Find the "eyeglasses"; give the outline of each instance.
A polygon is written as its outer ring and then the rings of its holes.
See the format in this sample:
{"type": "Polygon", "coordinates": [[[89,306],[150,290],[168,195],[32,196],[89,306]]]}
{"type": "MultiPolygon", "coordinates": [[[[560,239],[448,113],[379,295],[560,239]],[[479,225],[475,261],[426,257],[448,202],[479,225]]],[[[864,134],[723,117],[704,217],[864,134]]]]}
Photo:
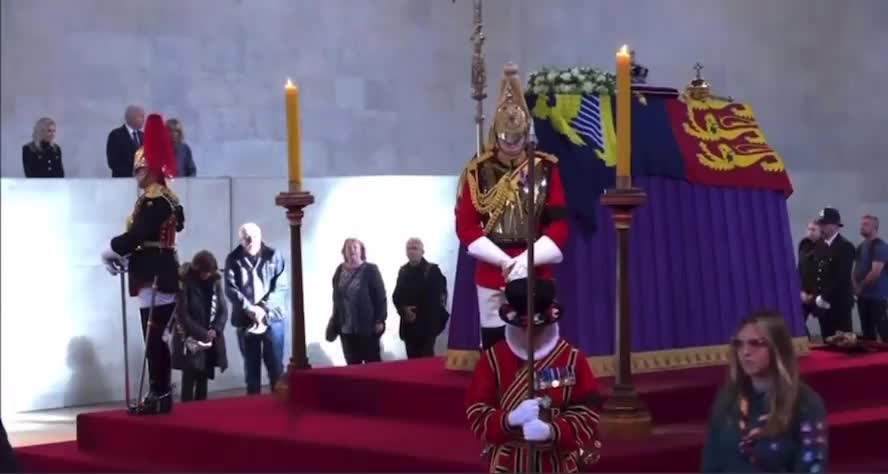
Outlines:
{"type": "Polygon", "coordinates": [[[751,349],[758,349],[767,347],[767,341],[762,338],[758,338],[754,339],[750,339],[746,340],[739,339],[735,339],[731,341],[731,346],[736,350],[740,350],[745,347],[749,347],[751,349]]]}

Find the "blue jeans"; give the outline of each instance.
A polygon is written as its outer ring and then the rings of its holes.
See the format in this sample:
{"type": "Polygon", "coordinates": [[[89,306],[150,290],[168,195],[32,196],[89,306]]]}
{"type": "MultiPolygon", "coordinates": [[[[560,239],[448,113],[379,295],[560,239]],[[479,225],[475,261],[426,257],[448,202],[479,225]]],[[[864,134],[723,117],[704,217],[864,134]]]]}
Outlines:
{"type": "Polygon", "coordinates": [[[238,329],[238,342],[244,361],[244,369],[248,395],[259,394],[261,390],[261,370],[263,361],[266,368],[270,384],[273,389],[283,371],[284,331],[284,321],[272,321],[263,335],[248,334],[244,329],[238,329]]]}

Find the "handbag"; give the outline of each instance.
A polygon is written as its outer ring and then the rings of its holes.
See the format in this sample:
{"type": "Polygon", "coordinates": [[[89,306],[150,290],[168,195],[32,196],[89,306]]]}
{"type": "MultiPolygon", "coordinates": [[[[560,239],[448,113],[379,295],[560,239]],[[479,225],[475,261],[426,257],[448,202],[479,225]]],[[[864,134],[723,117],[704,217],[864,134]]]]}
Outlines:
{"type": "Polygon", "coordinates": [[[326,329],[325,335],[327,342],[334,342],[337,338],[341,331],[341,327],[337,319],[334,314],[330,316],[326,329]]]}

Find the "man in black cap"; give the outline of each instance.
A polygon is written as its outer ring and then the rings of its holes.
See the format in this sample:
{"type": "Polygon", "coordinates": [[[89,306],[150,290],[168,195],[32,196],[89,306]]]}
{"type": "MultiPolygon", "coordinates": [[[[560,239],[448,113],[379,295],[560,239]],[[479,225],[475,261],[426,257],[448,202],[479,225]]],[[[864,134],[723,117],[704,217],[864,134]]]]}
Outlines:
{"type": "Polygon", "coordinates": [[[851,315],[854,302],[854,290],[852,280],[852,271],[855,258],[855,247],[838,232],[843,226],[839,212],[833,208],[827,207],[822,210],[816,222],[822,230],[822,238],[817,244],[815,250],[815,259],[817,263],[817,293],[814,300],[818,309],[817,314],[824,342],[838,331],[852,333],[852,322],[851,315]]]}

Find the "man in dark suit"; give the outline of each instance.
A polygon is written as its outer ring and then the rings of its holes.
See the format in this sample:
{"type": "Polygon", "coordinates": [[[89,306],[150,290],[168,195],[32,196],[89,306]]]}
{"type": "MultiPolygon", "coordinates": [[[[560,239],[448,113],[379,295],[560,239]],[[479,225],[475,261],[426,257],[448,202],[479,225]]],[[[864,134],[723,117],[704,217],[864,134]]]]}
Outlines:
{"type": "Polygon", "coordinates": [[[144,135],[141,130],[145,119],[145,113],[143,107],[132,105],[127,107],[125,114],[125,124],[120,127],[114,129],[109,133],[106,146],[107,163],[112,173],[112,177],[120,177],[133,178],[134,153],[144,144],[144,135]]]}
{"type": "Polygon", "coordinates": [[[827,207],[822,210],[817,222],[822,231],[822,239],[816,244],[815,257],[817,264],[817,293],[815,297],[822,337],[824,341],[838,331],[852,332],[852,322],[851,315],[854,302],[854,290],[852,280],[852,271],[855,258],[855,247],[839,233],[839,228],[843,227],[839,213],[836,209],[827,207]]]}

